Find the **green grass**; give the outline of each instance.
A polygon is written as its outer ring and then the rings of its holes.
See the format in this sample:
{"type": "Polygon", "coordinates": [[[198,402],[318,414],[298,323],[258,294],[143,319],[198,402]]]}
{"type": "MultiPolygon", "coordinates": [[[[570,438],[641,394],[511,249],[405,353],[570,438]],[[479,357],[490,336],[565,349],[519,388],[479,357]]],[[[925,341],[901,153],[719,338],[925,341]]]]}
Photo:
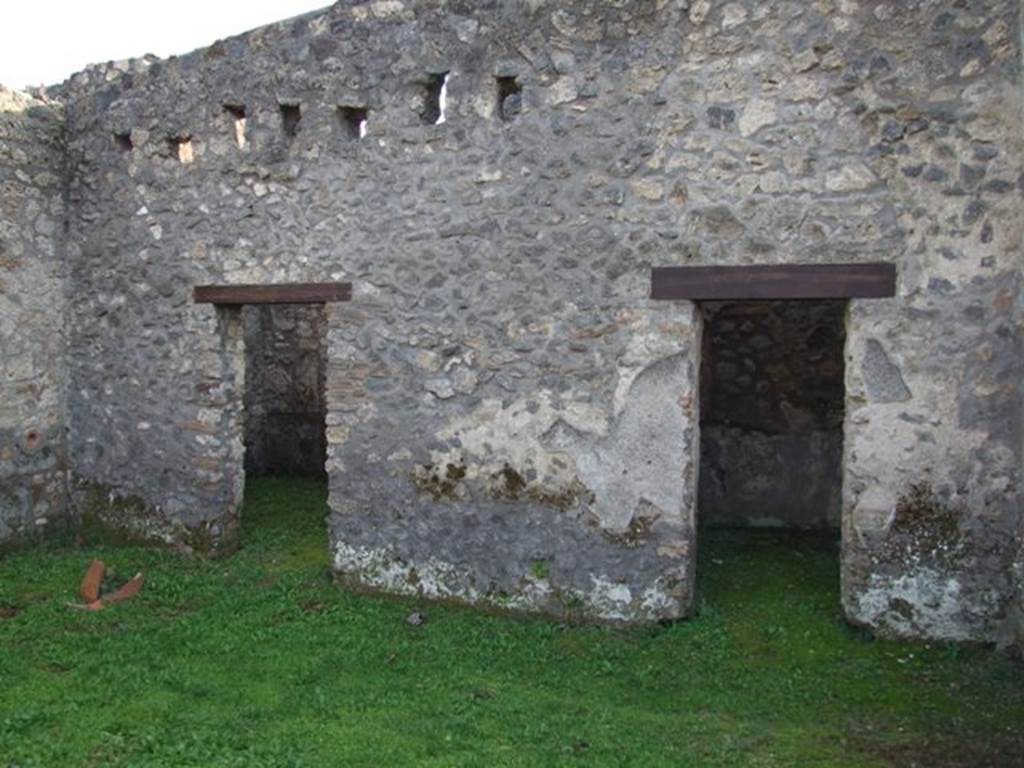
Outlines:
{"type": "Polygon", "coordinates": [[[868,766],[1024,766],[1024,669],[985,650],[878,641],[845,625],[839,616],[837,557],[828,541],[764,533],[705,532],[701,542],[700,616],[668,626],[618,630],[491,616],[461,608],[355,595],[335,586],[327,576],[323,487],[301,480],[254,480],[244,514],[244,550],[229,559],[203,563],[154,549],[55,545],[0,559],[0,638],[0,766],[868,766]],[[148,579],[141,597],[96,615],[68,609],[86,565],[95,556],[117,569],[114,584],[141,569],[148,579]],[[404,621],[412,609],[426,612],[427,624],[415,628],[404,621]]]}

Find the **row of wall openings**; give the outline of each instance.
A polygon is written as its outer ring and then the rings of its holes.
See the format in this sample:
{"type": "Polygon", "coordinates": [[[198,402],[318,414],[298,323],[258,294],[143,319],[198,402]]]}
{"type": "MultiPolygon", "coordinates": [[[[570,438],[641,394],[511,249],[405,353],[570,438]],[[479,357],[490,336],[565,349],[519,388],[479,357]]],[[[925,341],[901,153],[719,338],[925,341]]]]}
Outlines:
{"type": "MultiPolygon", "coordinates": [[[[424,124],[439,125],[446,122],[446,103],[449,72],[430,74],[424,84],[423,105],[420,116],[424,124]]],[[[497,113],[500,120],[507,122],[514,120],[520,114],[522,106],[522,87],[515,76],[500,76],[496,78],[497,100],[497,113]]]]}
{"type": "MultiPolygon", "coordinates": [[[[367,124],[369,111],[367,107],[342,105],[337,108],[336,115],[342,136],[348,140],[357,140],[366,137],[367,124]]],[[[302,117],[301,104],[295,103],[282,103],[280,109],[282,130],[287,139],[294,139],[298,133],[299,125],[302,117]]]]}
{"type": "MultiPolygon", "coordinates": [[[[167,142],[171,155],[179,160],[183,164],[191,164],[195,158],[191,135],[186,134],[168,137],[167,142]]],[[[113,137],[115,145],[124,152],[130,152],[135,148],[130,132],[114,132],[113,137]]]]}
{"type": "MultiPolygon", "coordinates": [[[[348,140],[357,140],[365,137],[369,112],[367,107],[342,105],[338,107],[336,112],[338,123],[342,136],[348,140]]],[[[302,116],[302,108],[300,103],[281,103],[279,107],[282,131],[286,138],[293,139],[297,136],[302,116]]],[[[235,118],[236,142],[240,148],[245,146],[245,114],[244,107],[224,106],[235,118]]]]}
{"type": "MultiPolygon", "coordinates": [[[[420,114],[421,119],[425,124],[440,125],[446,123],[446,111],[448,72],[430,74],[424,85],[423,104],[420,114]]],[[[522,108],[522,88],[515,76],[501,76],[496,78],[497,90],[497,115],[502,122],[511,122],[518,117],[522,108]]],[[[366,137],[369,109],[363,106],[344,106],[337,107],[337,119],[341,134],[346,140],[357,140],[366,137]]],[[[282,132],[290,141],[298,135],[302,114],[301,102],[286,102],[279,105],[282,132]]],[[[246,130],[247,114],[245,104],[226,103],[222,106],[231,119],[236,144],[240,149],[247,145],[246,130]]],[[[188,134],[169,138],[172,152],[184,165],[195,161],[191,138],[188,134]]],[[[127,152],[135,148],[129,132],[115,132],[113,136],[115,145],[123,151],[127,152]]]]}

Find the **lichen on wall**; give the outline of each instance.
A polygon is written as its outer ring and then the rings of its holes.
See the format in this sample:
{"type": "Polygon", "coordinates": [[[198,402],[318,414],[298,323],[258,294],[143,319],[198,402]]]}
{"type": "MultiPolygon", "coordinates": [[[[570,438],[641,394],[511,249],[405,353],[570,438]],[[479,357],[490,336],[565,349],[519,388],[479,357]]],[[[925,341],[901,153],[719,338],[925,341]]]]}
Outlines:
{"type": "Polygon", "coordinates": [[[63,113],[60,106],[0,87],[0,546],[33,538],[66,523],[67,452],[65,434],[66,426],[65,273],[62,242],[65,202],[63,113]]]}

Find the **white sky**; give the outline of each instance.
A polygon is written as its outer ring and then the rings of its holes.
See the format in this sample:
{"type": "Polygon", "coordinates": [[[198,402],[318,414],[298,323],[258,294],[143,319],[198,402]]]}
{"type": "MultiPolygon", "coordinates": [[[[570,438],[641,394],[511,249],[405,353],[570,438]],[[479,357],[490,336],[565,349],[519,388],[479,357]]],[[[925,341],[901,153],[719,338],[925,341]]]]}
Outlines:
{"type": "Polygon", "coordinates": [[[90,64],[136,57],[151,53],[163,58],[209,45],[216,40],[330,5],[330,0],[159,0],[0,0],[0,83],[12,88],[58,83],[90,64]]]}

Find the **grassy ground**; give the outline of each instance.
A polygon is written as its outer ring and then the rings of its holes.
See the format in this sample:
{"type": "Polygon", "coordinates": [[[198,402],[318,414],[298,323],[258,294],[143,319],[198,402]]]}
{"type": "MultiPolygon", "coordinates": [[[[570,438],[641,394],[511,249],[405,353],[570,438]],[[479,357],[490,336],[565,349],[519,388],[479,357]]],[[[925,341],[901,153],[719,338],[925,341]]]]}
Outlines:
{"type": "Polygon", "coordinates": [[[313,482],[253,481],[245,512],[245,549],[221,562],[190,561],[153,549],[55,546],[0,559],[0,766],[403,766],[926,766],[936,768],[1024,765],[1024,669],[986,651],[877,641],[844,625],[838,614],[836,555],[829,543],[770,534],[708,533],[702,537],[701,616],[669,626],[624,631],[486,616],[466,609],[359,596],[340,590],[326,576],[323,490],[313,482]],[[66,608],[92,556],[117,568],[114,583],[142,569],[148,578],[141,597],[96,615],[66,608]],[[428,614],[427,624],[413,628],[404,619],[415,608],[428,614]]]}

